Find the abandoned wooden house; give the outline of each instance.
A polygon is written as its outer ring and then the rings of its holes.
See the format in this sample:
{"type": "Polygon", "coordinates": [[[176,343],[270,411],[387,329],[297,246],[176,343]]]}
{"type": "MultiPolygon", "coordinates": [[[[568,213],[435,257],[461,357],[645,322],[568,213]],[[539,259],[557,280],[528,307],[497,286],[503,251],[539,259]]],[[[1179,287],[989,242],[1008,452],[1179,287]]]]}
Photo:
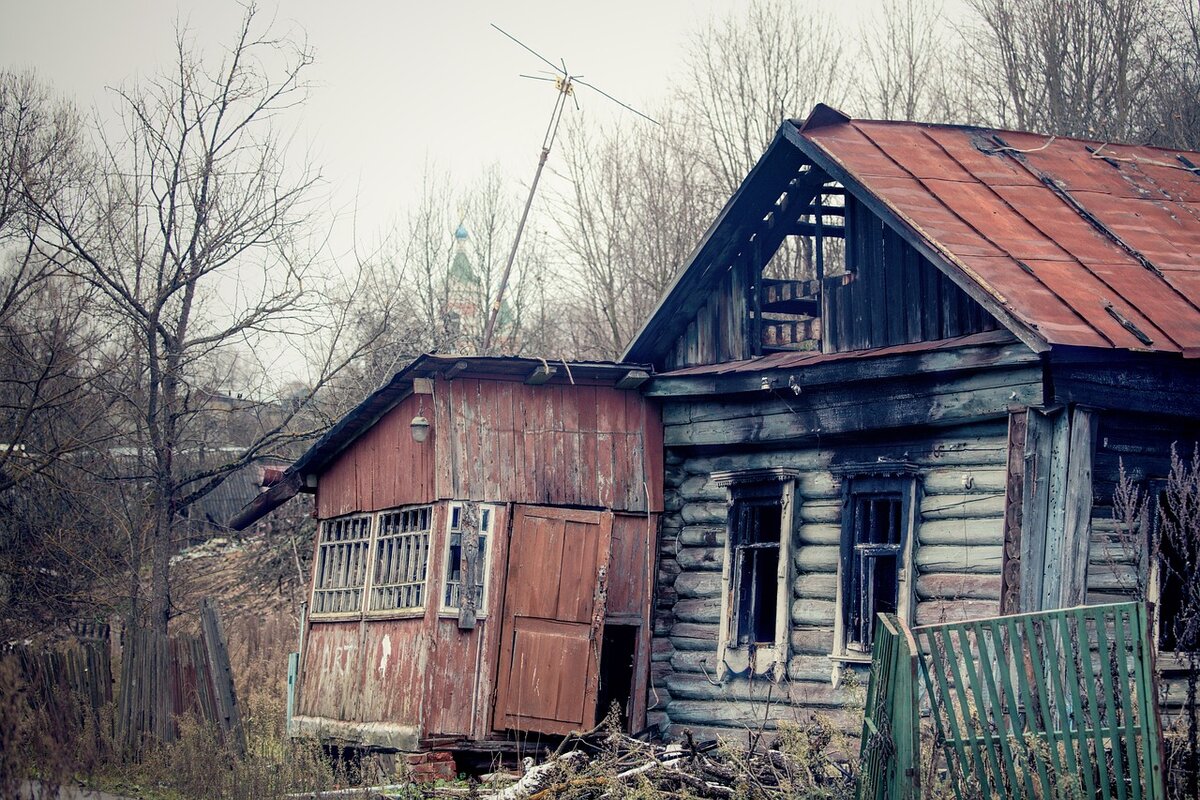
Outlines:
{"type": "Polygon", "coordinates": [[[544,360],[426,355],[419,358],[337,423],[233,522],[243,528],[301,491],[313,493],[318,521],[310,602],[302,630],[291,721],[294,734],[389,750],[484,749],[519,732],[524,741],[594,726],[616,702],[631,727],[644,727],[649,661],[651,594],[658,517],[662,507],[661,423],[656,409],[635,390],[649,375],[639,368],[606,363],[548,363],[544,360]]]}
{"type": "Polygon", "coordinates": [[[656,370],[641,392],[661,403],[665,451],[665,511],[661,527],[649,719],[670,733],[736,734],[821,712],[843,729],[857,734],[877,612],[894,612],[911,623],[930,623],[1111,600],[1146,590],[1162,597],[1160,647],[1169,650],[1173,590],[1156,565],[1137,574],[1148,546],[1118,532],[1110,507],[1120,464],[1154,499],[1174,442],[1189,456],[1200,429],[1200,155],[967,127],[856,120],[819,105],[806,120],[786,123],[721,213],[623,357],[656,370]]]}
{"type": "Polygon", "coordinates": [[[1200,155],[967,127],[856,120],[819,105],[804,122],[786,121],[617,364],[554,364],[522,358],[422,357],[342,420],[240,515],[244,525],[299,492],[314,492],[319,528],[308,617],[303,627],[294,722],[298,732],[393,749],[481,747],[528,733],[557,734],[591,726],[615,699],[633,727],[733,736],[822,712],[845,731],[858,732],[876,613],[890,611],[915,624],[1145,596],[1162,600],[1161,649],[1171,651],[1172,586],[1156,562],[1112,521],[1113,492],[1122,465],[1154,503],[1175,445],[1190,454],[1200,427],[1200,155]]]}

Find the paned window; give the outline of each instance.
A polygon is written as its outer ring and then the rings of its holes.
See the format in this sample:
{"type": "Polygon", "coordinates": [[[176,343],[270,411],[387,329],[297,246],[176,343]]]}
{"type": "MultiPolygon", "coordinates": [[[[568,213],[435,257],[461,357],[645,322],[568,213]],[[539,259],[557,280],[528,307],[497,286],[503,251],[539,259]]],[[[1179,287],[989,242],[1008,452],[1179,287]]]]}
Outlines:
{"type": "Polygon", "coordinates": [[[730,674],[767,674],[777,681],[785,675],[789,649],[789,626],[791,587],[791,543],[793,536],[793,509],[795,502],[796,472],[781,468],[762,469],[713,473],[714,482],[729,489],[729,507],[722,579],[722,598],[719,646],[718,680],[730,674]]]}
{"type": "Polygon", "coordinates": [[[845,642],[847,650],[870,653],[877,613],[897,613],[899,596],[899,565],[902,543],[902,496],[898,493],[855,493],[851,501],[851,550],[846,569],[846,602],[843,609],[846,635],[845,642]]]}
{"type": "Polygon", "coordinates": [[[424,606],[429,552],[432,509],[428,505],[380,513],[374,551],[374,565],[370,590],[370,612],[417,609],[424,606]]]}
{"type": "MultiPolygon", "coordinates": [[[[447,609],[456,609],[461,607],[463,598],[462,571],[464,564],[462,522],[465,508],[460,504],[454,504],[450,511],[448,543],[443,607],[447,609]]],[[[478,506],[478,542],[476,578],[474,589],[475,608],[483,615],[485,609],[489,546],[494,516],[493,508],[484,506],[478,506]]]]}
{"type": "Polygon", "coordinates": [[[356,515],[321,521],[312,606],[312,614],[333,614],[357,612],[361,610],[366,576],[371,530],[371,516],[356,515]]]}
{"type": "Polygon", "coordinates": [[[781,484],[773,484],[738,487],[734,496],[732,530],[733,542],[735,606],[731,639],[738,646],[776,642],[777,604],[780,588],[778,580],[781,536],[781,484]]]}
{"type": "Polygon", "coordinates": [[[840,563],[834,657],[857,660],[870,658],[878,613],[894,614],[909,623],[911,615],[911,585],[912,531],[917,506],[918,481],[914,466],[905,463],[882,462],[866,465],[872,472],[843,475],[842,549],[840,563]]]}

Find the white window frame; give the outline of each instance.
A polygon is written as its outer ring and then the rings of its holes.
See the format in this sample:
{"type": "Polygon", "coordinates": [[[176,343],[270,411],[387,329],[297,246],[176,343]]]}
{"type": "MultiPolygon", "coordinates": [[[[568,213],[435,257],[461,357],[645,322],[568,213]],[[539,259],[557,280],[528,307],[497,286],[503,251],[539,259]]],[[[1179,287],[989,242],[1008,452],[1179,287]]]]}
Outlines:
{"type": "MultiPolygon", "coordinates": [[[[487,543],[483,553],[484,557],[481,572],[483,583],[479,606],[476,610],[476,619],[486,619],[491,589],[491,571],[499,506],[480,503],[478,507],[480,514],[480,536],[487,536],[487,543]],[[488,528],[484,531],[483,520],[485,511],[488,516],[488,528]]],[[[458,617],[460,610],[460,606],[451,606],[446,603],[446,596],[450,581],[450,546],[452,535],[457,532],[455,525],[455,515],[461,513],[463,502],[457,501],[448,505],[444,529],[445,534],[442,546],[442,559],[441,580],[439,586],[439,616],[448,617],[458,617]]]]}
{"type": "Polygon", "coordinates": [[[767,676],[776,681],[785,679],[790,650],[791,612],[793,589],[793,542],[795,534],[795,519],[797,472],[775,467],[770,469],[723,472],[713,472],[712,477],[718,486],[726,487],[728,508],[723,567],[717,679],[722,680],[732,674],[750,674],[767,676]],[[780,496],[780,536],[778,566],[776,577],[775,640],[770,643],[758,642],[740,644],[735,640],[737,609],[736,600],[735,530],[737,523],[733,512],[741,486],[761,486],[765,484],[777,485],[780,496]]]}
{"type": "Polygon", "coordinates": [[[847,632],[845,623],[847,570],[853,547],[853,502],[859,493],[873,494],[886,485],[887,492],[899,494],[901,502],[900,552],[897,558],[897,617],[907,625],[913,621],[915,577],[913,559],[920,518],[920,482],[915,465],[901,462],[875,462],[861,465],[846,465],[835,472],[841,477],[843,491],[841,552],[838,561],[835,604],[833,650],[828,657],[837,663],[833,677],[835,685],[839,682],[841,663],[871,663],[872,652],[852,649],[847,646],[847,632]]]}
{"type": "MultiPolygon", "coordinates": [[[[417,504],[391,508],[375,512],[371,543],[369,572],[362,610],[363,615],[368,618],[399,618],[424,616],[429,600],[432,584],[431,556],[434,547],[435,517],[436,506],[432,504],[417,504]],[[372,607],[375,593],[380,587],[376,582],[377,561],[384,516],[400,514],[426,511],[428,522],[424,531],[411,531],[406,535],[419,535],[423,532],[425,537],[424,550],[424,575],[421,581],[388,582],[383,586],[388,587],[402,585],[419,585],[421,590],[421,603],[417,605],[377,609],[372,607]]],[[[389,534],[389,538],[399,537],[407,534],[389,534]]]]}
{"type": "Polygon", "coordinates": [[[375,518],[370,514],[361,512],[348,514],[321,520],[318,526],[316,560],[313,569],[312,585],[310,595],[310,617],[321,619],[334,619],[355,617],[361,614],[369,583],[374,542],[375,518]],[[366,537],[349,541],[365,548],[365,557],[360,561],[363,578],[360,584],[341,586],[320,586],[322,571],[328,564],[328,554],[335,550],[343,540],[328,542],[324,540],[327,529],[338,524],[351,523],[358,520],[365,520],[367,528],[366,537]],[[359,591],[357,607],[350,609],[340,609],[332,611],[318,610],[318,598],[324,598],[333,593],[352,590],[359,591]]]}

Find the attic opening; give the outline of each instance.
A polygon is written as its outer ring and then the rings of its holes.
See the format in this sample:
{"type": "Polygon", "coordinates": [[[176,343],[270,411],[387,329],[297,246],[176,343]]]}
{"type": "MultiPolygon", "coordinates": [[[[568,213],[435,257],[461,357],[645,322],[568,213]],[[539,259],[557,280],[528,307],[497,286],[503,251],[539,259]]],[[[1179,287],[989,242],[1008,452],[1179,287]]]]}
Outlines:
{"type": "Polygon", "coordinates": [[[671,369],[744,359],[782,351],[843,352],[950,338],[996,329],[1000,324],[917,249],[916,236],[899,232],[884,221],[885,207],[852,187],[845,186],[796,151],[785,166],[777,155],[766,177],[752,175],[730,207],[738,212],[720,222],[690,267],[705,283],[705,290],[683,298],[680,309],[688,323],[662,358],[662,368],[671,369]]]}

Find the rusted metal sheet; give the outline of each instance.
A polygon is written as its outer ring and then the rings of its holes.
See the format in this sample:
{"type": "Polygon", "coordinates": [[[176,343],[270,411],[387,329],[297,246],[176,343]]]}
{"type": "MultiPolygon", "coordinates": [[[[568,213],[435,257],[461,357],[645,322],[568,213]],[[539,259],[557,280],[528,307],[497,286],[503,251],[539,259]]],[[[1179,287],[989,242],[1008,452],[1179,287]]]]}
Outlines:
{"type": "Polygon", "coordinates": [[[518,506],[513,521],[509,567],[506,582],[494,727],[501,730],[519,730],[561,734],[592,726],[595,717],[612,525],[611,513],[555,508],[518,506]]]}
{"type": "Polygon", "coordinates": [[[1156,350],[1200,356],[1200,176],[1195,170],[1200,154],[973,128],[844,119],[803,129],[799,135],[814,144],[889,209],[941,249],[1004,306],[1050,344],[1156,350]]]}

